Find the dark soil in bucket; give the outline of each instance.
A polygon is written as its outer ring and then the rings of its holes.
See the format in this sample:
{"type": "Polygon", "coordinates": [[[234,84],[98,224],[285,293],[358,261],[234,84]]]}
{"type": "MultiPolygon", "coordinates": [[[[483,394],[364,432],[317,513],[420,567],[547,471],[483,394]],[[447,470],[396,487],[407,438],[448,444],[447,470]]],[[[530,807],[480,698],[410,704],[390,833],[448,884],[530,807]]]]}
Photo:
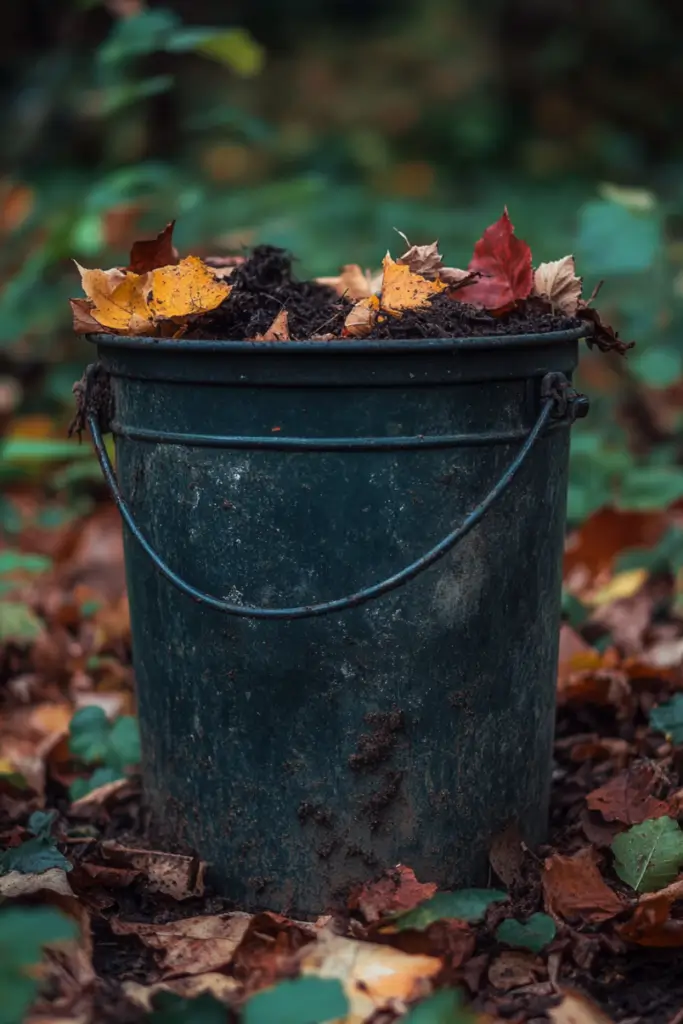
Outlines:
{"type": "MultiPolygon", "coordinates": [[[[252,339],[265,333],[282,310],[287,310],[291,340],[306,340],[325,335],[341,336],[345,321],[353,303],[330,288],[312,281],[302,281],[295,278],[292,255],[279,248],[263,245],[255,247],[249,259],[237,266],[230,278],[232,289],[230,296],[216,309],[199,317],[185,337],[210,340],[235,340],[252,339]]],[[[381,313],[368,339],[455,338],[494,335],[513,335],[564,330],[578,327],[583,322],[576,318],[553,314],[536,308],[528,300],[525,310],[514,310],[497,318],[479,308],[453,300],[442,293],[423,308],[405,310],[400,317],[381,313]]]]}

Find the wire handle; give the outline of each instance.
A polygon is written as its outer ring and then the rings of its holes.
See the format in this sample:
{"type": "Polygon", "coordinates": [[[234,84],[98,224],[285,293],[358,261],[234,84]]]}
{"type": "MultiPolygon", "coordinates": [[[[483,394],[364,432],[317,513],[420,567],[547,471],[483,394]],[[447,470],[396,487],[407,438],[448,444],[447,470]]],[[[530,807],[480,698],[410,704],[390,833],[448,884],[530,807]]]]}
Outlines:
{"type": "Polygon", "coordinates": [[[132,536],[150,558],[158,571],[178,590],[195,601],[232,616],[253,619],[293,620],[317,617],[358,607],[400,587],[440,560],[481,521],[492,506],[506,491],[526,461],[553,414],[566,415],[570,421],[587,413],[587,400],[573,392],[563,374],[552,373],[543,378],[541,390],[543,401],[541,410],[522,447],[505,472],[479,505],[467,515],[463,522],[421,557],[394,575],[345,597],[319,603],[280,608],[238,605],[197,589],[174,572],[153,548],[135,523],[132,513],[121,492],[103,440],[98,417],[92,413],[88,415],[88,423],[101,469],[114,501],[132,536]]]}

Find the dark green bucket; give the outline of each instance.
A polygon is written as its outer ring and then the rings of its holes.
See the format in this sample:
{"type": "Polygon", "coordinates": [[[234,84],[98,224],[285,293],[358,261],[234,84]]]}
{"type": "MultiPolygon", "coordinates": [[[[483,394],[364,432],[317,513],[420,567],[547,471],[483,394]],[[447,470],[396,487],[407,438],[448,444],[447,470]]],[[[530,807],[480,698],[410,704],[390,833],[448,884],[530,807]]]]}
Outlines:
{"type": "Polygon", "coordinates": [[[487,854],[494,835],[514,821],[530,845],[544,836],[549,788],[570,423],[587,408],[569,385],[582,329],[551,334],[417,342],[205,342],[98,336],[99,372],[111,379],[112,418],[88,418],[104,471],[127,526],[125,544],[147,799],[158,838],[190,846],[211,863],[215,885],[241,907],[310,915],[329,909],[352,886],[401,861],[445,888],[487,882],[487,854]],[[110,427],[116,439],[118,485],[102,444],[102,430],[110,427]]]}

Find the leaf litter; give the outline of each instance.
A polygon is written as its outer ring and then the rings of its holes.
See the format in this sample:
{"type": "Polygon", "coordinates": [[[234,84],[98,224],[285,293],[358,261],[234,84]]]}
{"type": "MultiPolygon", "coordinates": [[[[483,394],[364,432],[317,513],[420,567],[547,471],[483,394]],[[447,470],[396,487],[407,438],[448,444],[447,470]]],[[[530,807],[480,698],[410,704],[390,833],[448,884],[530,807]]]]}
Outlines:
{"type": "Polygon", "coordinates": [[[388,252],[378,273],[347,263],[338,274],[304,282],[295,276],[292,255],[273,246],[257,245],[248,256],[202,260],[192,255],[180,258],[172,243],[173,222],[154,239],[134,243],[128,266],[103,270],[78,267],[86,298],[71,299],[75,331],[82,334],[103,330],[125,335],[213,340],[294,341],[368,338],[373,340],[470,337],[497,334],[541,333],[578,328],[588,321],[587,342],[603,349],[624,352],[629,348],[602,319],[592,303],[598,288],[588,300],[582,299],[582,279],[576,275],[573,255],[533,267],[530,246],[516,235],[506,208],[500,218],[486,229],[477,242],[467,270],[445,266],[437,243],[413,244],[399,231],[408,249],[395,260],[388,252]]]}

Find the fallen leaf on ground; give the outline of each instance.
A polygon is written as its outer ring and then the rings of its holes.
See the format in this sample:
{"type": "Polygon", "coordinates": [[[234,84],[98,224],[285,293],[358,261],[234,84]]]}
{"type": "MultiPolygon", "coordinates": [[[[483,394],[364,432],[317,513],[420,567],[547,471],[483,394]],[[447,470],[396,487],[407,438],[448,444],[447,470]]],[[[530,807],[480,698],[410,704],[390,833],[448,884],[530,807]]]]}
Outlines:
{"type": "Polygon", "coordinates": [[[253,991],[274,983],[281,978],[290,976],[294,959],[301,949],[315,940],[325,924],[313,924],[292,920],[276,913],[262,912],[253,916],[235,953],[231,972],[245,984],[247,991],[253,991]]]}
{"type": "Polygon", "coordinates": [[[63,869],[55,867],[36,874],[25,874],[16,870],[12,870],[0,877],[0,899],[15,899],[42,893],[51,893],[68,898],[76,898],[66,873],[63,869]]]}
{"type": "Polygon", "coordinates": [[[343,266],[340,274],[335,277],[320,277],[315,279],[316,283],[334,289],[340,297],[345,297],[353,301],[370,297],[374,291],[371,285],[371,278],[368,273],[363,271],[358,264],[348,264],[343,266]]]}
{"type": "Polygon", "coordinates": [[[186,975],[198,975],[220,970],[229,965],[248,928],[252,915],[240,912],[219,915],[196,917],[176,920],[164,924],[129,922],[114,918],[109,923],[115,935],[135,935],[147,946],[159,954],[157,958],[164,979],[186,975]]]}
{"type": "Polygon", "coordinates": [[[152,999],[160,992],[171,992],[178,996],[189,999],[194,999],[206,992],[228,1006],[241,985],[235,979],[223,973],[209,972],[200,975],[190,975],[165,982],[161,982],[147,986],[133,981],[124,982],[122,987],[128,998],[136,1005],[147,1011],[152,1010],[152,999]]]}
{"type": "Polygon", "coordinates": [[[683,948],[683,919],[670,917],[671,907],[678,901],[683,899],[683,880],[679,880],[656,893],[649,893],[641,897],[629,920],[617,926],[617,932],[622,939],[645,947],[668,948],[683,948]]]}
{"type": "Polygon", "coordinates": [[[137,274],[143,274],[162,267],[179,264],[178,253],[174,248],[172,238],[175,221],[171,221],[154,239],[135,241],[131,249],[128,270],[137,274]]]}
{"type": "Polygon", "coordinates": [[[575,260],[571,254],[561,259],[540,264],[534,272],[534,286],[533,293],[548,300],[553,308],[569,316],[575,316],[582,289],[582,279],[576,275],[575,260]]]}
{"type": "Polygon", "coordinates": [[[516,237],[506,207],[500,219],[486,229],[481,239],[476,243],[473,257],[469,264],[469,271],[482,273],[481,279],[461,289],[458,296],[461,301],[484,307],[495,314],[501,314],[510,309],[519,301],[529,296],[533,283],[531,251],[526,242],[516,237]]]}
{"type": "Polygon", "coordinates": [[[677,692],[671,700],[652,709],[649,720],[651,728],[663,733],[675,744],[683,743],[683,694],[677,692]]]}
{"type": "Polygon", "coordinates": [[[488,971],[488,979],[495,988],[505,992],[513,988],[531,984],[537,979],[538,975],[544,972],[545,968],[532,953],[520,951],[505,951],[493,960],[488,971]]]}
{"type": "Polygon", "coordinates": [[[605,882],[598,869],[599,859],[593,847],[585,847],[572,856],[553,855],[545,860],[542,881],[546,907],[549,913],[570,920],[578,919],[592,923],[597,923],[610,919],[625,909],[626,904],[605,882]]]}
{"type": "Polygon", "coordinates": [[[611,845],[615,857],[614,868],[620,878],[638,892],[652,892],[665,888],[675,879],[683,862],[683,833],[675,820],[665,816],[652,820],[647,820],[618,835],[611,845]]]}
{"type": "Polygon", "coordinates": [[[438,241],[425,245],[411,245],[405,235],[399,232],[406,242],[409,248],[396,262],[409,268],[412,273],[418,274],[430,280],[435,280],[439,276],[443,265],[441,255],[438,249],[438,241]]]}
{"type": "Polygon", "coordinates": [[[398,315],[402,310],[415,308],[425,305],[431,298],[444,291],[447,286],[441,281],[431,281],[420,275],[412,272],[408,266],[393,261],[388,253],[383,260],[383,277],[381,295],[381,309],[392,315],[398,315]]]}
{"type": "Polygon", "coordinates": [[[555,938],[556,930],[555,923],[551,917],[543,913],[534,913],[525,923],[515,919],[507,919],[498,926],[495,934],[498,941],[517,948],[527,949],[534,953],[538,953],[555,938]]]}
{"type": "Polygon", "coordinates": [[[290,340],[288,321],[288,312],[283,308],[277,315],[272,324],[264,334],[255,336],[255,341],[279,341],[290,340]]]}
{"type": "Polygon", "coordinates": [[[105,808],[113,806],[117,803],[139,792],[139,785],[127,778],[121,778],[104,784],[92,790],[79,799],[72,802],[69,813],[73,816],[83,819],[89,819],[96,818],[105,808]]]}
{"type": "Polygon", "coordinates": [[[494,837],[489,853],[489,861],[495,873],[502,883],[509,887],[521,879],[523,870],[524,852],[519,826],[516,822],[512,823],[494,837]]]}
{"type": "Polygon", "coordinates": [[[300,961],[301,974],[340,980],[349,1002],[349,1012],[345,1024],[358,1024],[394,1000],[409,1001],[431,992],[431,981],[441,969],[441,960],[434,957],[406,954],[389,946],[357,941],[324,932],[315,943],[305,948],[300,961]]]}
{"type": "Polygon", "coordinates": [[[616,821],[629,825],[639,824],[646,820],[660,817],[667,814],[670,809],[668,803],[657,798],[651,792],[658,774],[655,765],[647,762],[640,762],[633,765],[613,778],[604,785],[588,794],[586,798],[586,803],[589,809],[600,812],[606,821],[616,821]]]}
{"type": "Polygon", "coordinates": [[[103,859],[118,867],[131,869],[142,872],[146,879],[149,891],[164,893],[177,900],[182,900],[203,895],[206,863],[194,857],[157,851],[128,848],[114,841],[108,840],[101,843],[100,847],[103,859]]]}
{"type": "Polygon", "coordinates": [[[308,1024],[322,1024],[335,1022],[348,1024],[353,1019],[348,1015],[349,1003],[341,983],[336,979],[326,979],[314,977],[301,977],[281,981],[273,987],[254,994],[244,1005],[241,1017],[243,1024],[300,1024],[304,1021],[308,1024]]]}
{"type": "Polygon", "coordinates": [[[384,931],[389,932],[394,930],[423,929],[436,921],[450,918],[472,923],[482,920],[489,906],[507,899],[507,894],[501,890],[489,889],[464,889],[451,892],[440,892],[406,912],[398,915],[392,920],[388,922],[384,931]]]}
{"type": "Polygon", "coordinates": [[[567,989],[562,990],[563,999],[559,1005],[550,1007],[547,1012],[552,1024],[611,1024],[610,1019],[594,1003],[581,993],[567,989]]]}
{"type": "Polygon", "coordinates": [[[409,910],[436,893],[437,887],[435,883],[422,883],[418,881],[412,869],[403,865],[398,865],[393,869],[388,869],[378,881],[365,883],[350,895],[347,906],[352,910],[360,910],[367,922],[372,923],[387,915],[409,910]]]}
{"type": "Polygon", "coordinates": [[[346,317],[344,325],[344,336],[356,338],[366,337],[371,331],[375,323],[380,303],[379,296],[373,295],[356,303],[346,317]]]}

